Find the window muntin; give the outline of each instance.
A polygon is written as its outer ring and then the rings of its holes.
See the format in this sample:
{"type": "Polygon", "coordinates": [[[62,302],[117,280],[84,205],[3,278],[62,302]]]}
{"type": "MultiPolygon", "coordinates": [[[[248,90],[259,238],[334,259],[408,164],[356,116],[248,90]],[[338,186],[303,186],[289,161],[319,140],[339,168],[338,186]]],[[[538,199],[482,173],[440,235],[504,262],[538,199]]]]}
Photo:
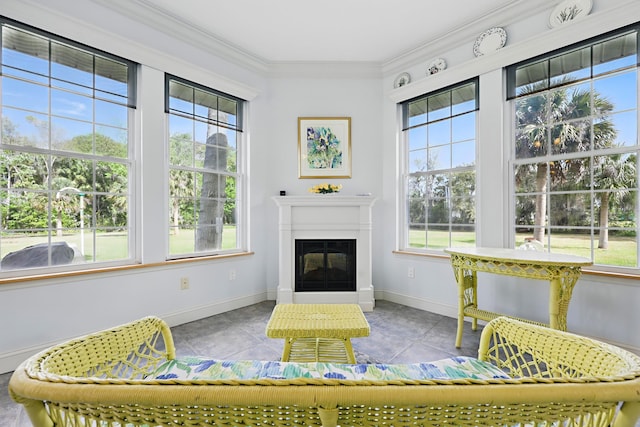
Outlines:
{"type": "Polygon", "coordinates": [[[166,79],[167,92],[166,109],[168,115],[169,175],[169,257],[174,258],[215,253],[239,251],[243,248],[241,189],[242,185],[241,172],[242,163],[239,159],[242,136],[242,118],[243,100],[167,74],[166,79]]]}
{"type": "Polygon", "coordinates": [[[409,250],[440,250],[450,246],[475,246],[475,173],[476,127],[478,104],[478,82],[474,79],[449,88],[402,103],[405,148],[404,181],[402,191],[404,198],[404,216],[401,246],[409,250]]]}
{"type": "Polygon", "coordinates": [[[130,178],[134,172],[130,154],[130,130],[135,102],[135,63],[8,20],[0,19],[2,44],[1,94],[2,122],[0,151],[0,213],[2,224],[0,236],[0,255],[3,259],[0,270],[7,275],[19,275],[23,269],[58,267],[62,269],[81,269],[92,268],[86,264],[130,262],[132,258],[130,178]]]}
{"type": "Polygon", "coordinates": [[[514,115],[514,158],[512,172],[514,187],[514,243],[517,247],[527,237],[532,237],[544,243],[548,251],[582,255],[592,259],[595,264],[613,268],[639,268],[637,209],[638,175],[638,30],[626,30],[525,63],[507,68],[508,84],[514,115]]]}

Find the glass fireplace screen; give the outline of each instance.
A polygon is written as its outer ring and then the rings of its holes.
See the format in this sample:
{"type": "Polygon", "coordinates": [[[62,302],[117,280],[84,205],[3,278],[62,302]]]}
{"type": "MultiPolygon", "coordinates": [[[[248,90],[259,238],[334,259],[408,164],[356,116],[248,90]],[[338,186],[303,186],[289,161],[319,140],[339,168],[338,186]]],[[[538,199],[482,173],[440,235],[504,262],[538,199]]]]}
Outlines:
{"type": "Polygon", "coordinates": [[[295,240],[295,292],[316,291],[356,291],[356,239],[341,240],[337,239],[321,240],[302,240],[295,240]]]}

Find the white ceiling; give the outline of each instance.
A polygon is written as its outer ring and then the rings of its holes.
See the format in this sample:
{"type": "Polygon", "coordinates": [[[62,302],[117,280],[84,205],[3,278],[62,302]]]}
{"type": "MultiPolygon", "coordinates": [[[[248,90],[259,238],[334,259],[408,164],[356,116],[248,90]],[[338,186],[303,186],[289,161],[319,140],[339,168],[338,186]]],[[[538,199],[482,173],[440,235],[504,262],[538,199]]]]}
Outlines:
{"type": "MultiPolygon", "coordinates": [[[[214,41],[265,62],[347,61],[383,63],[415,50],[434,40],[440,40],[466,27],[504,25],[505,10],[512,19],[520,13],[530,12],[533,4],[550,4],[549,0],[300,0],[123,0],[99,1],[105,6],[123,11],[135,19],[162,27],[162,22],[168,23],[163,30],[169,31],[177,25],[184,31],[190,30],[209,37],[214,41]]],[[[474,31],[482,31],[488,28],[479,27],[474,31]]]]}

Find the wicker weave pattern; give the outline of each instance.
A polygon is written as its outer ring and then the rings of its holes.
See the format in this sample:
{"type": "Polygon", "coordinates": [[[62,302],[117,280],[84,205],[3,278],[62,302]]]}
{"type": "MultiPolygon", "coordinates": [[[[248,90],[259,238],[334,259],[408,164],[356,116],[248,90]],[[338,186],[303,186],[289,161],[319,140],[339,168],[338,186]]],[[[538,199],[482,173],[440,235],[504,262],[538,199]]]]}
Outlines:
{"type": "MultiPolygon", "coordinates": [[[[477,299],[477,272],[484,272],[533,279],[550,281],[549,305],[550,309],[548,326],[561,330],[566,331],[567,315],[573,289],[581,274],[581,267],[590,263],[587,259],[582,263],[576,256],[576,260],[567,256],[561,257],[556,261],[552,259],[540,259],[525,257],[512,258],[490,255],[490,250],[484,249],[489,253],[485,254],[481,250],[468,252],[452,249],[447,249],[451,257],[451,262],[458,285],[459,298],[458,317],[458,328],[456,340],[456,347],[461,347],[462,331],[465,317],[471,317],[473,321],[473,330],[477,330],[477,319],[489,321],[502,315],[501,314],[479,309],[477,299]]],[[[544,325],[538,322],[517,318],[519,320],[526,321],[539,325],[544,325]]],[[[514,251],[511,253],[521,255],[523,251],[514,251]]]]}
{"type": "Polygon", "coordinates": [[[271,338],[335,338],[339,339],[368,336],[370,331],[369,325],[359,306],[355,304],[277,304],[266,327],[266,335],[271,338]]]}
{"type": "Polygon", "coordinates": [[[640,415],[640,358],[623,350],[582,337],[505,318],[495,319],[486,326],[482,336],[479,357],[522,377],[504,380],[371,381],[309,380],[202,381],[145,380],[144,369],[151,369],[167,357],[175,357],[169,329],[160,319],[146,319],[56,346],[28,360],[15,371],[9,385],[11,397],[24,404],[34,426],[87,426],[114,427],[223,425],[228,426],[459,426],[532,424],[537,425],[606,426],[615,418],[617,427],[632,427],[640,415]],[[99,372],[102,378],[84,376],[83,372],[99,372]],[[617,411],[618,402],[626,402],[617,411]],[[116,373],[124,378],[112,378],[116,373]]]}

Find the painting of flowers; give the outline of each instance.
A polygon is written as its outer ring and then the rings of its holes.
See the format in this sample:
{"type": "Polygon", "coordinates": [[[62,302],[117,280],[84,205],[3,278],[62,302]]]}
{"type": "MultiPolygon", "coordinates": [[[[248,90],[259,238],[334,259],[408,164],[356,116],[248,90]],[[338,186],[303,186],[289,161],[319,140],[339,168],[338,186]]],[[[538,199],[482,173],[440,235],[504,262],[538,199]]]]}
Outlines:
{"type": "Polygon", "coordinates": [[[299,117],[298,122],[298,129],[299,139],[298,143],[299,159],[299,178],[320,178],[324,177],[341,178],[351,178],[351,166],[350,117],[331,117],[325,118],[299,117]]]}

